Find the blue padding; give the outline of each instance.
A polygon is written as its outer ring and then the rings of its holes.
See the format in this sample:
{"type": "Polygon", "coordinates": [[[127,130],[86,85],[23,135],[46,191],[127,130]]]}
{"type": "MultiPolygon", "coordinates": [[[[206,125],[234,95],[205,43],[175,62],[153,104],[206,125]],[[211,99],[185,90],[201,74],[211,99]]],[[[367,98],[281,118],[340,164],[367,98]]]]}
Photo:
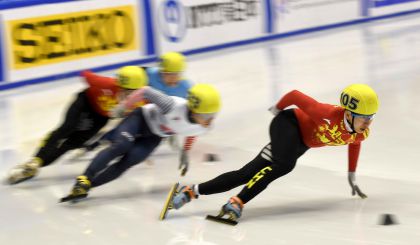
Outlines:
{"type": "Polygon", "coordinates": [[[420,0],[372,0],[373,4],[373,7],[382,7],[392,5],[406,3],[411,2],[418,1],[420,0]]]}
{"type": "Polygon", "coordinates": [[[265,32],[269,33],[273,33],[274,31],[274,21],[276,21],[276,17],[273,14],[274,11],[271,6],[271,0],[265,0],[265,32]]]}
{"type": "Polygon", "coordinates": [[[0,0],[0,10],[10,9],[17,8],[26,7],[36,5],[47,4],[54,3],[71,2],[76,0],[10,0],[2,1],[0,0]]]}
{"type": "Polygon", "coordinates": [[[3,61],[3,59],[5,59],[6,55],[5,57],[3,45],[3,39],[4,41],[2,34],[3,34],[1,22],[2,22],[1,17],[0,19],[0,85],[5,79],[5,74],[4,76],[5,69],[5,65],[3,61]]]}
{"type": "Polygon", "coordinates": [[[144,12],[146,33],[146,54],[149,55],[156,55],[155,40],[153,28],[153,18],[150,0],[143,0],[144,12]]]}

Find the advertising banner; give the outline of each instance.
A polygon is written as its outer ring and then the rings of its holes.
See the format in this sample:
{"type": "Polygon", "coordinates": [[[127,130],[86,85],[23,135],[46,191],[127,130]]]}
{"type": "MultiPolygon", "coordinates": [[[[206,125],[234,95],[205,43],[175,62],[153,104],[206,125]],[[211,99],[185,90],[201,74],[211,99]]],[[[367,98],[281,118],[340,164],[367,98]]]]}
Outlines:
{"type": "Polygon", "coordinates": [[[45,11],[45,5],[2,11],[1,15],[3,20],[4,58],[8,72],[7,80],[11,82],[68,72],[83,69],[137,59],[144,53],[142,27],[139,23],[138,3],[134,0],[105,1],[97,0],[89,1],[64,3],[47,6],[49,11],[45,11]]]}
{"type": "Polygon", "coordinates": [[[189,50],[238,41],[257,37],[264,34],[263,19],[263,0],[163,0],[154,1],[154,5],[156,38],[161,49],[160,52],[172,51],[189,50]]]}
{"type": "Polygon", "coordinates": [[[359,4],[359,0],[271,0],[273,18],[272,30],[269,32],[282,33],[307,28],[314,27],[348,21],[360,18],[359,4]]]}

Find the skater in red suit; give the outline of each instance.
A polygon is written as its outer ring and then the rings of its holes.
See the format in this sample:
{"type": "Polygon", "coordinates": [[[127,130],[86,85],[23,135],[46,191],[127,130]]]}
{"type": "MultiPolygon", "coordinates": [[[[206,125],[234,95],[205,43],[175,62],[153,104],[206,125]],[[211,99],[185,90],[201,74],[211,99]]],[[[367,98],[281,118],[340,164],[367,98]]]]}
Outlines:
{"type": "Polygon", "coordinates": [[[352,195],[357,195],[362,198],[368,197],[360,189],[356,182],[355,173],[362,141],[369,136],[369,127],[379,106],[377,94],[369,86],[362,84],[353,84],[344,89],[341,95],[341,106],[321,103],[299,91],[295,90],[288,93],[280,99],[277,104],[270,109],[275,115],[269,128],[270,136],[270,141],[253,160],[238,170],[225,173],[209,181],[200,184],[181,187],[170,201],[168,207],[178,209],[200,195],[209,195],[228,191],[241,185],[245,185],[239,194],[230,198],[227,203],[223,206],[218,218],[235,222],[241,216],[244,205],[258,195],[274,180],[289,173],[294,169],[297,159],[310,148],[330,146],[348,145],[348,179],[351,189],[352,195]],[[297,109],[286,109],[294,105],[297,109]],[[229,218],[223,218],[226,214],[229,218]]]}
{"type": "Polygon", "coordinates": [[[38,173],[40,168],[49,165],[68,151],[82,147],[84,143],[98,133],[100,129],[104,127],[110,118],[111,110],[117,105],[120,100],[123,100],[133,91],[147,85],[147,76],[143,68],[135,66],[126,66],[119,69],[117,73],[117,78],[100,76],[89,71],[82,72],[81,75],[89,87],[78,93],[76,98],[72,103],[67,111],[63,122],[58,128],[51,132],[45,140],[41,144],[34,157],[27,162],[16,166],[11,170],[7,180],[9,184],[16,184],[34,177],[38,173]]]}

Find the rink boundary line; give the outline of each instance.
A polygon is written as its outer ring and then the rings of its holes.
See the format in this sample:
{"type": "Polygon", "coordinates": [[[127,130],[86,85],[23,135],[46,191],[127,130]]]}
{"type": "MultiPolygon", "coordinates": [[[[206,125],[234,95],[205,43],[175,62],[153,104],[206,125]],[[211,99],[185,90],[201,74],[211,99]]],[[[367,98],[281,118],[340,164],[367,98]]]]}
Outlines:
{"type": "MultiPolygon", "coordinates": [[[[315,27],[307,28],[289,32],[276,34],[269,34],[266,36],[250,39],[227,43],[201,48],[183,51],[181,52],[186,55],[190,55],[203,53],[247,45],[259,43],[281,39],[303,35],[323,31],[373,22],[388,19],[406,16],[420,13],[420,9],[416,9],[412,10],[406,11],[396,13],[372,17],[363,18],[349,21],[315,27]]],[[[67,78],[79,76],[80,70],[69,72],[59,74],[21,81],[19,82],[0,84],[0,91],[16,88],[29,85],[44,83],[67,78]]],[[[98,67],[90,68],[93,72],[101,72],[116,69],[122,66],[131,65],[140,65],[159,61],[157,56],[147,58],[98,67]]]]}

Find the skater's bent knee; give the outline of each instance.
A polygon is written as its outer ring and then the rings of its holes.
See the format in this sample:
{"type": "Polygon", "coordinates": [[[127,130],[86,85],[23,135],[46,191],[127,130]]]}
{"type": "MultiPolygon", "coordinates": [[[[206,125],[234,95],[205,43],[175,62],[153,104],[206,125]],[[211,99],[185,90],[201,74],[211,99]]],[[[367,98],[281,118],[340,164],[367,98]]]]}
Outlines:
{"type": "Polygon", "coordinates": [[[295,164],[285,163],[286,162],[281,162],[279,163],[274,163],[272,166],[272,173],[279,176],[282,176],[289,173],[295,168],[295,164]]]}

